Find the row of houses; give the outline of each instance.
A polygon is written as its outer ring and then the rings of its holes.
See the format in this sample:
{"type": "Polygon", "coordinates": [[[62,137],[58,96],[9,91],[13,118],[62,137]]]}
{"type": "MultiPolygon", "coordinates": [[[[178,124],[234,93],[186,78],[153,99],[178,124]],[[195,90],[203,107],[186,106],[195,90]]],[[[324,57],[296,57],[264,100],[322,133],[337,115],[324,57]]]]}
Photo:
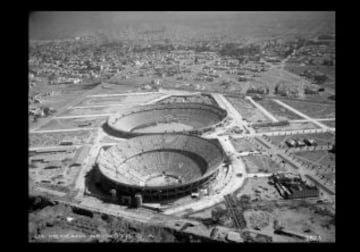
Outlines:
{"type": "Polygon", "coordinates": [[[286,145],[291,148],[294,147],[299,147],[312,146],[316,146],[317,144],[317,142],[312,138],[306,138],[302,139],[289,139],[285,141],[286,145]]]}

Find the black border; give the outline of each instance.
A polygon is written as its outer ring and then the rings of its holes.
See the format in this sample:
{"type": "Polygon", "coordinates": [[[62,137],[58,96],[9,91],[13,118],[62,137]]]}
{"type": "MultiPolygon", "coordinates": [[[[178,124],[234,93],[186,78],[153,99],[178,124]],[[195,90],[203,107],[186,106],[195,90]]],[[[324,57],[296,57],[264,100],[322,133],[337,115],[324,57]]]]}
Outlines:
{"type": "MultiPolygon", "coordinates": [[[[9,193],[11,200],[5,203],[11,213],[11,217],[4,216],[6,220],[11,220],[11,231],[5,236],[5,240],[12,242],[11,246],[28,243],[28,214],[26,202],[28,202],[28,106],[27,102],[28,96],[28,86],[26,85],[28,76],[28,20],[30,13],[34,10],[79,10],[83,8],[87,10],[93,10],[100,7],[98,2],[95,8],[91,8],[89,3],[79,3],[78,7],[72,3],[67,8],[46,7],[35,4],[31,7],[25,7],[25,11],[21,11],[16,20],[20,26],[18,27],[8,23],[6,24],[11,30],[4,38],[14,47],[10,49],[2,48],[11,55],[4,58],[11,59],[9,65],[14,72],[6,73],[4,84],[9,83],[8,85],[15,90],[6,90],[9,95],[4,92],[3,96],[11,101],[5,108],[9,113],[10,123],[5,123],[3,132],[17,131],[15,140],[10,134],[6,134],[13,145],[6,148],[11,151],[11,158],[3,157],[6,165],[2,168],[11,170],[15,174],[7,175],[12,177],[2,177],[7,184],[4,193],[6,197],[9,193]],[[13,222],[15,220],[21,223],[13,222]]],[[[210,2],[204,3],[195,7],[194,3],[189,5],[182,2],[169,7],[150,2],[144,4],[134,3],[133,7],[119,3],[117,10],[160,10],[164,8],[168,10],[210,10],[232,10],[236,8],[240,10],[255,10],[259,7],[264,8],[269,7],[276,11],[284,8],[281,2],[268,2],[263,5],[259,3],[254,3],[255,9],[252,9],[240,2],[237,6],[233,4],[219,3],[215,4],[210,2]]],[[[336,175],[337,185],[336,244],[342,240],[341,235],[345,235],[351,230],[345,230],[341,207],[345,207],[349,203],[345,198],[349,190],[344,189],[349,183],[347,169],[357,169],[356,165],[344,165],[345,170],[338,169],[336,175]]],[[[271,248],[278,249],[283,247],[292,249],[296,247],[315,248],[330,248],[331,243],[309,244],[276,243],[271,245],[259,244],[252,244],[250,248],[266,249],[271,248]]],[[[337,62],[342,62],[344,53],[343,48],[347,46],[341,39],[345,34],[345,28],[339,29],[339,16],[337,11],[336,16],[336,52],[337,62]]],[[[296,10],[309,11],[309,7],[319,11],[334,11],[335,7],[330,7],[328,2],[316,6],[314,2],[306,3],[303,1],[294,3],[294,7],[286,10],[296,10]]],[[[242,249],[237,246],[250,246],[247,244],[191,244],[191,248],[218,249],[224,248],[231,249],[242,249]]],[[[121,246],[113,249],[148,249],[154,244],[122,244],[121,246]]],[[[338,112],[337,117],[337,128],[340,124],[338,132],[341,136],[341,122],[345,123],[348,119],[345,113],[338,112]]],[[[347,68],[342,76],[340,72],[344,65],[337,63],[336,83],[339,83],[338,78],[347,75],[347,68]]],[[[337,85],[336,91],[337,99],[348,105],[347,96],[343,97],[337,85]]],[[[160,244],[154,249],[171,249],[175,248],[172,244],[160,244]]],[[[336,159],[339,163],[346,154],[342,155],[341,147],[336,159]]],[[[176,244],[176,248],[183,250],[189,245],[187,244],[176,244]]],[[[341,144],[346,138],[337,136],[336,142],[341,144]]],[[[31,247],[41,247],[44,245],[31,244],[31,247]]],[[[336,112],[341,111],[341,107],[337,105],[336,112]]],[[[349,149],[348,143],[343,143],[344,147],[349,149]]],[[[346,16],[345,11],[341,15],[346,16]]]]}

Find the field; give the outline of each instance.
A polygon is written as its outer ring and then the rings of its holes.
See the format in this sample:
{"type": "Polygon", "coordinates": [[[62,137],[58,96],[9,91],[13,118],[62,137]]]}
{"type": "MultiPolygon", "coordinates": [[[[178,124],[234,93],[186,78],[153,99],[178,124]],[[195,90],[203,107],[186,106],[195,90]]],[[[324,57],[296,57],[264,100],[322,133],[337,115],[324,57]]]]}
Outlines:
{"type": "Polygon", "coordinates": [[[98,94],[110,94],[119,93],[123,93],[136,92],[134,91],[138,89],[137,84],[132,82],[130,83],[124,82],[120,84],[113,84],[106,82],[105,84],[104,82],[97,93],[98,94]]]}
{"type": "Polygon", "coordinates": [[[289,122],[291,123],[287,126],[266,127],[257,128],[256,131],[256,132],[261,133],[266,132],[285,131],[298,130],[311,129],[315,129],[319,128],[319,127],[311,122],[289,122]]]}
{"type": "MultiPolygon", "coordinates": [[[[47,82],[44,82],[39,85],[29,90],[29,97],[37,93],[41,93],[41,103],[33,103],[32,106],[37,107],[52,107],[55,111],[59,111],[68,105],[69,103],[83,95],[87,92],[92,92],[92,90],[87,90],[85,86],[79,85],[73,86],[75,85],[48,85],[47,82]]],[[[36,122],[32,121],[33,116],[29,116],[29,128],[33,128],[40,124],[47,119],[46,117],[42,118],[38,118],[36,122]]],[[[95,87],[94,90],[95,92],[98,87],[95,87]]]]}
{"type": "Polygon", "coordinates": [[[74,116],[91,115],[95,115],[110,114],[119,113],[124,110],[134,105],[124,104],[124,105],[112,106],[111,107],[107,106],[102,107],[86,108],[72,108],[68,109],[59,115],[60,116],[74,116]]]}
{"type": "Polygon", "coordinates": [[[271,158],[265,155],[256,154],[254,155],[250,155],[242,157],[242,159],[246,165],[246,169],[248,173],[273,173],[282,170],[271,158]]]}
{"type": "Polygon", "coordinates": [[[264,99],[256,102],[259,103],[261,105],[274,116],[279,120],[292,120],[303,119],[303,118],[296,114],[288,110],[272,100],[268,99],[264,99]]]}
{"type": "Polygon", "coordinates": [[[90,215],[77,211],[74,208],[61,204],[52,205],[38,198],[31,206],[38,211],[32,210],[29,213],[29,241],[32,242],[121,242],[174,242],[178,241],[175,235],[170,230],[160,227],[153,226],[146,224],[136,223],[110,216],[93,213],[90,215]],[[67,222],[66,215],[73,218],[72,222],[67,222]],[[40,204],[45,205],[38,209],[40,204]]]}
{"type": "Polygon", "coordinates": [[[257,147],[257,146],[252,144],[247,140],[244,138],[233,138],[231,137],[230,139],[232,144],[237,152],[243,152],[256,151],[257,147]]]}
{"type": "Polygon", "coordinates": [[[320,151],[309,151],[299,152],[295,153],[296,156],[301,158],[307,160],[313,164],[322,165],[326,167],[335,167],[335,154],[332,153],[328,151],[324,151],[322,150],[320,151]]]}
{"type": "Polygon", "coordinates": [[[243,118],[252,123],[265,122],[271,122],[271,120],[266,117],[259,109],[255,107],[248,101],[244,99],[240,98],[226,97],[227,99],[241,115],[243,118]]]}
{"type": "Polygon", "coordinates": [[[138,104],[150,101],[165,95],[160,93],[156,94],[150,93],[151,94],[141,95],[118,96],[98,97],[88,97],[84,99],[78,104],[75,106],[87,106],[98,105],[96,106],[102,105],[107,106],[105,105],[120,104],[138,104]]]}
{"type": "Polygon", "coordinates": [[[59,145],[63,140],[67,139],[71,140],[74,144],[84,144],[88,142],[93,133],[93,131],[89,130],[83,130],[81,131],[68,132],[40,133],[34,133],[29,135],[29,143],[30,147],[48,146],[52,146],[59,145]]]}
{"type": "Polygon", "coordinates": [[[310,117],[315,118],[335,118],[335,103],[322,103],[314,102],[298,101],[292,100],[294,101],[288,100],[283,100],[283,102],[297,110],[298,110],[303,113],[310,117]]]}
{"type": "Polygon", "coordinates": [[[276,85],[280,83],[285,83],[290,86],[292,87],[301,86],[304,81],[305,81],[302,77],[294,75],[286,71],[280,69],[276,69],[274,68],[260,74],[260,77],[256,78],[256,82],[258,82],[262,84],[262,86],[266,85],[269,89],[270,93],[274,90],[276,85]]]}
{"type": "Polygon", "coordinates": [[[331,120],[327,121],[322,121],[320,122],[330,127],[335,128],[336,126],[336,121],[334,120],[331,120]]]}
{"type": "Polygon", "coordinates": [[[296,157],[304,162],[311,167],[316,166],[315,168],[310,168],[312,169],[316,169],[315,171],[316,175],[320,177],[320,179],[323,179],[331,184],[333,184],[335,180],[335,154],[332,153],[327,151],[305,151],[303,152],[299,152],[295,153],[296,157]]]}
{"type": "Polygon", "coordinates": [[[248,195],[252,201],[271,200],[275,200],[282,199],[282,198],[277,191],[274,186],[270,185],[269,183],[269,179],[265,177],[259,177],[255,178],[249,178],[247,179],[245,184],[242,188],[241,190],[237,191],[236,196],[238,199],[243,195],[248,195]]]}
{"type": "Polygon", "coordinates": [[[70,129],[84,127],[99,127],[106,121],[107,117],[108,116],[105,116],[101,117],[97,117],[77,118],[61,119],[57,119],[55,118],[51,120],[46,124],[40,128],[38,129],[41,130],[62,129],[70,129]],[[83,126],[80,125],[85,125],[83,126]]]}
{"type": "Polygon", "coordinates": [[[335,86],[335,67],[329,66],[310,66],[312,65],[303,66],[296,64],[287,63],[285,66],[285,69],[295,74],[299,75],[305,71],[305,70],[309,70],[318,71],[322,73],[327,75],[328,79],[321,85],[319,86],[328,86],[334,88],[335,86]]]}
{"type": "MultiPolygon", "coordinates": [[[[282,226],[287,230],[296,232],[307,235],[320,235],[322,242],[335,242],[335,216],[327,210],[327,206],[323,204],[316,204],[304,201],[292,201],[290,200],[284,203],[268,202],[259,202],[253,203],[251,208],[243,213],[250,228],[258,228],[255,230],[260,230],[264,233],[273,234],[276,221],[278,226],[282,226]]],[[[303,240],[296,238],[275,234],[273,237],[275,242],[302,242],[303,240]]]]}

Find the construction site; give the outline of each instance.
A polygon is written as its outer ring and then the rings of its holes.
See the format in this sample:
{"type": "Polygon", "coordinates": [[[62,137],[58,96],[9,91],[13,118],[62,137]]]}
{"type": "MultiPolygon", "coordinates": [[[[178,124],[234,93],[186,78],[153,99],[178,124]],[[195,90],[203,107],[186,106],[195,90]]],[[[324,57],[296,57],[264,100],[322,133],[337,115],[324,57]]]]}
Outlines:
{"type": "Polygon", "coordinates": [[[29,195],[29,242],[57,242],[174,243],[212,242],[217,243],[335,243],[336,175],[335,12],[200,12],[35,12],[30,14],[29,59],[29,132],[28,161],[29,195]]]}
{"type": "MultiPolygon", "coordinates": [[[[99,87],[99,93],[92,94],[30,131],[29,173],[33,197],[46,197],[57,206],[79,209],[108,218],[120,218],[123,222],[134,221],[141,226],[156,226],[174,240],[174,232],[180,232],[186,239],[227,242],[269,242],[334,241],[329,232],[334,232],[335,194],[335,165],[334,161],[335,129],[322,124],[321,120],[313,119],[285,106],[277,109],[295,116],[280,117],[264,103],[258,103],[250,97],[231,98],[231,102],[224,96],[218,93],[197,93],[166,89],[150,93],[102,93],[99,87]],[[303,130],[290,130],[288,124],[278,123],[280,120],[302,120],[311,122],[315,127],[303,130]],[[266,120],[261,122],[273,130],[258,133],[259,123],[243,118],[242,112],[249,118],[258,113],[266,120]],[[297,220],[302,223],[308,218],[306,228],[299,228],[294,220],[286,220],[287,216],[298,214],[298,209],[303,209],[297,220]],[[322,222],[311,221],[318,212],[325,213],[321,218],[322,222]],[[245,112],[246,106],[254,106],[258,109],[251,109],[245,112]],[[236,107],[232,105],[235,101],[240,101],[236,107]],[[243,108],[238,105],[250,102],[243,108]]],[[[85,241],[102,238],[108,240],[111,234],[104,238],[96,223],[93,227],[81,218],[71,212],[68,217],[52,220],[53,226],[63,230],[71,230],[85,241]]],[[[49,235],[47,228],[40,232],[49,235]]],[[[283,105],[275,100],[271,104],[283,105]]]]}

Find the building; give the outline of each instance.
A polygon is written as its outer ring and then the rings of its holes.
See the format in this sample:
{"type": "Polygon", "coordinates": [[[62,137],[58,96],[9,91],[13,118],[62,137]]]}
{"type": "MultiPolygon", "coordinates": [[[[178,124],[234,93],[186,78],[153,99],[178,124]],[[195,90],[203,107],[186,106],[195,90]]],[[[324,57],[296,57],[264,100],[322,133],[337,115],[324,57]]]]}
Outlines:
{"type": "Polygon", "coordinates": [[[295,140],[296,142],[296,146],[298,147],[302,147],[306,146],[306,145],[304,141],[300,139],[295,140]]]}
{"type": "Polygon", "coordinates": [[[319,190],[316,186],[312,186],[308,184],[302,180],[300,175],[296,175],[289,173],[279,173],[271,176],[270,179],[281,196],[286,199],[296,199],[300,198],[319,197],[319,190]]]}
{"type": "Polygon", "coordinates": [[[305,138],[304,141],[306,145],[311,146],[316,146],[317,144],[317,143],[314,139],[310,138],[305,138]]]}
{"type": "Polygon", "coordinates": [[[125,111],[120,115],[110,116],[104,129],[111,135],[120,136],[137,136],[147,134],[155,134],[167,132],[170,133],[186,133],[193,134],[203,132],[210,128],[214,128],[222,122],[227,116],[227,111],[213,105],[200,103],[188,103],[178,102],[180,103],[160,104],[134,107],[125,111]]]}
{"type": "Polygon", "coordinates": [[[136,204],[159,202],[166,201],[190,195],[198,191],[210,182],[218,174],[218,170],[222,165],[225,155],[220,143],[216,140],[205,139],[195,136],[180,134],[154,134],[134,137],[123,143],[120,143],[107,149],[101,149],[96,162],[93,172],[93,177],[88,179],[93,184],[108,197],[116,198],[116,202],[120,203],[129,200],[137,202],[136,204]]]}

